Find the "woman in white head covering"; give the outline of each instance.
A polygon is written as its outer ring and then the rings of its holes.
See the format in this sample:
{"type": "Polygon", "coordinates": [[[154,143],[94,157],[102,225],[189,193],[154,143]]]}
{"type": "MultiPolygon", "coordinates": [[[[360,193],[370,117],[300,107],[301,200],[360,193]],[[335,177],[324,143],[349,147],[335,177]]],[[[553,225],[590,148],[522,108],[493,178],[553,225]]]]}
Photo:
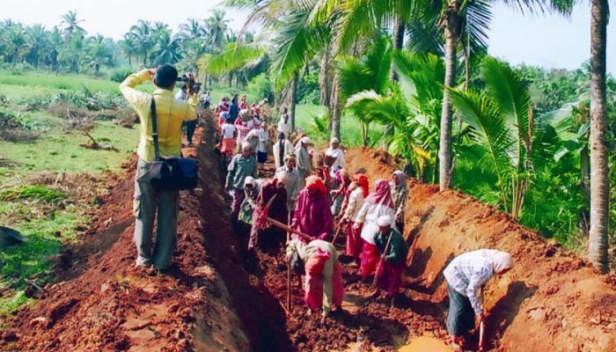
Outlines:
{"type": "Polygon", "coordinates": [[[465,335],[483,321],[483,287],[494,275],[502,275],[511,269],[514,265],[512,256],[508,253],[500,251],[487,249],[483,249],[465,253],[453,259],[443,273],[448,284],[448,291],[450,303],[447,322],[447,327],[455,349],[459,349],[465,335]]]}
{"type": "Polygon", "coordinates": [[[406,176],[403,171],[397,169],[392,175],[392,182],[390,183],[392,200],[394,204],[394,225],[396,229],[402,233],[404,232],[403,225],[404,227],[404,214],[406,202],[408,195],[408,189],[406,181],[406,176]]]}
{"type": "Polygon", "coordinates": [[[308,137],[302,137],[300,141],[297,145],[295,153],[296,157],[297,165],[297,169],[300,175],[300,185],[302,189],[305,185],[305,179],[313,173],[314,169],[310,155],[307,148],[313,144],[312,140],[308,137]]]}
{"type": "Polygon", "coordinates": [[[392,306],[402,283],[402,278],[403,272],[406,266],[406,260],[408,252],[408,246],[402,236],[396,229],[392,228],[393,220],[388,214],[377,218],[378,231],[374,237],[375,243],[381,258],[376,271],[377,288],[373,295],[377,296],[381,290],[387,292],[387,298],[391,300],[392,306]]]}
{"type": "Polygon", "coordinates": [[[263,181],[257,180],[251,176],[246,176],[244,183],[244,192],[245,196],[240,208],[238,216],[238,220],[246,224],[251,224],[252,220],[252,215],[254,210],[256,206],[256,200],[260,190],[263,181]]]}

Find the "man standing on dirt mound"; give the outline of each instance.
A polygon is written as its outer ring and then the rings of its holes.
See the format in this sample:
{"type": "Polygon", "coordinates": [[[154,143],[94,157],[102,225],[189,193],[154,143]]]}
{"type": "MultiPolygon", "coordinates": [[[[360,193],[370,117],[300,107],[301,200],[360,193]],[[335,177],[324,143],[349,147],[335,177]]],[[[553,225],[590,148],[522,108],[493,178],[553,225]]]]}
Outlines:
{"type": "Polygon", "coordinates": [[[478,326],[480,331],[479,335],[479,348],[483,348],[483,333],[484,328],[483,305],[483,287],[494,275],[503,275],[513,267],[513,259],[510,254],[501,251],[486,249],[482,249],[463,254],[453,259],[443,272],[446,280],[449,298],[449,308],[447,322],[447,328],[450,335],[452,346],[455,351],[461,351],[464,346],[464,339],[470,332],[478,326]]]}
{"type": "Polygon", "coordinates": [[[139,157],[135,179],[134,212],[136,220],[134,238],[138,253],[137,266],[148,267],[152,265],[161,270],[168,269],[175,246],[179,197],[179,191],[155,190],[150,182],[150,163],[154,161],[155,157],[150,110],[153,98],[155,103],[160,153],[162,157],[181,157],[182,122],[196,120],[198,100],[197,94],[192,94],[187,101],[177,101],[173,93],[178,75],[177,69],[169,65],[163,65],[155,69],[145,69],[126,78],[120,85],[120,89],[125,98],[132,106],[140,118],[140,141],[137,153],[139,157]],[[134,88],[146,81],[152,81],[157,88],[152,95],[134,88]],[[153,252],[152,250],[152,233],[158,209],[158,222],[153,252]]]}

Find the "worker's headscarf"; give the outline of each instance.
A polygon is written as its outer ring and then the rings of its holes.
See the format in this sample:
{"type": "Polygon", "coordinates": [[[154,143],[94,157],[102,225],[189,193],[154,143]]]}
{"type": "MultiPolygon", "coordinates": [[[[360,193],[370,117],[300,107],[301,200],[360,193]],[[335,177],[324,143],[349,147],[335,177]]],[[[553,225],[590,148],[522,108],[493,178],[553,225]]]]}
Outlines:
{"type": "Polygon", "coordinates": [[[368,196],[365,201],[372,204],[381,204],[393,208],[393,203],[391,199],[391,190],[388,181],[384,179],[380,179],[376,181],[375,186],[376,187],[375,191],[368,196]]]}
{"type": "Polygon", "coordinates": [[[514,264],[512,256],[509,253],[501,251],[491,251],[492,255],[491,258],[494,272],[498,274],[504,271],[512,268],[514,264]]]}
{"type": "Polygon", "coordinates": [[[369,184],[367,176],[364,174],[356,174],[355,176],[355,180],[357,181],[359,185],[362,189],[364,198],[368,197],[369,193],[369,184]]]}
{"type": "Polygon", "coordinates": [[[351,181],[349,177],[348,172],[344,169],[340,168],[335,171],[336,181],[339,185],[343,186],[347,186],[349,185],[351,181]]]}
{"type": "Polygon", "coordinates": [[[251,185],[256,188],[257,184],[256,180],[251,176],[247,176],[245,179],[244,183],[244,187],[248,186],[246,185],[251,185]]]}
{"type": "Polygon", "coordinates": [[[284,184],[285,186],[288,181],[288,173],[285,171],[278,171],[275,176],[273,180],[272,180],[274,184],[276,184],[276,180],[277,181],[284,184]]]}
{"type": "Polygon", "coordinates": [[[397,187],[396,185],[396,190],[398,191],[402,191],[406,189],[407,188],[406,177],[406,176],[403,171],[399,170],[398,170],[394,172],[394,174],[398,180],[399,181],[397,187]]]}
{"type": "Polygon", "coordinates": [[[324,184],[322,179],[318,177],[313,175],[306,178],[306,189],[311,190],[318,190],[321,195],[323,196],[327,196],[327,190],[324,184]]]}

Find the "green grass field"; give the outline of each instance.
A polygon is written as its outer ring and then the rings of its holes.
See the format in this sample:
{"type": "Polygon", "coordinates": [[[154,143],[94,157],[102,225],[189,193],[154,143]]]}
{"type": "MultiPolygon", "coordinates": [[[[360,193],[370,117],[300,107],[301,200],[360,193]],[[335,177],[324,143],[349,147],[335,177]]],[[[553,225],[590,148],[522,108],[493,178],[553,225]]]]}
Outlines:
{"type": "MultiPolygon", "coordinates": [[[[50,280],[53,262],[49,259],[61,252],[64,244],[71,243],[75,240],[76,226],[88,223],[87,207],[70,202],[58,208],[52,200],[33,196],[23,199],[6,199],[6,195],[16,192],[20,194],[40,193],[45,186],[27,184],[23,181],[27,175],[42,171],[75,174],[86,172],[99,173],[104,170],[118,171],[119,167],[136,149],[139,137],[138,125],[130,129],[119,126],[109,121],[97,121],[92,135],[97,141],[112,144],[118,151],[95,150],[83,148],[80,144],[88,142],[89,138],[79,131],[68,132],[63,129],[66,119],[48,114],[45,110],[23,111],[25,105],[34,102],[38,99],[48,101],[59,92],[80,91],[85,87],[92,92],[104,92],[108,94],[119,94],[118,83],[79,76],[58,76],[41,73],[31,73],[20,75],[0,74],[0,94],[7,97],[8,101],[0,110],[17,116],[26,121],[39,136],[36,140],[17,142],[0,141],[0,157],[15,164],[0,165],[0,225],[9,226],[20,231],[28,242],[0,251],[0,287],[9,288],[14,293],[0,298],[0,315],[7,315],[22,305],[31,301],[25,294],[26,280],[31,280],[41,285],[50,280]]],[[[147,84],[144,89],[153,91],[153,85],[147,84]]]]}
{"type": "Polygon", "coordinates": [[[6,72],[0,72],[0,85],[48,88],[56,90],[79,90],[85,87],[92,91],[97,91],[112,92],[117,91],[118,83],[106,80],[91,78],[86,76],[74,75],[57,75],[45,72],[36,72],[17,74],[6,72]]]}

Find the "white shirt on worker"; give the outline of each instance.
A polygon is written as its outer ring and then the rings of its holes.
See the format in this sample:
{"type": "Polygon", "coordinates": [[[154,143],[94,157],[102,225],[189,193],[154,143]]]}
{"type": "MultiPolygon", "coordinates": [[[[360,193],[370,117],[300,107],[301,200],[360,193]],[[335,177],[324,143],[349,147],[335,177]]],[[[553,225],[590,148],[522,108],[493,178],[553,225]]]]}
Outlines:
{"type": "Polygon", "coordinates": [[[331,147],[326,150],[326,155],[327,155],[336,159],[335,160],[331,167],[331,172],[332,176],[336,175],[334,174],[336,170],[344,168],[345,166],[344,152],[339,148],[335,149],[332,149],[331,147]]]}
{"type": "Polygon", "coordinates": [[[176,93],[175,98],[176,100],[183,101],[187,101],[188,97],[186,93],[182,90],[180,90],[176,93]]]}
{"type": "Polygon", "coordinates": [[[454,290],[468,298],[473,309],[476,315],[481,315],[483,306],[482,297],[478,297],[478,291],[489,280],[495,275],[493,267],[493,262],[489,259],[494,256],[495,250],[484,249],[474,251],[465,253],[453,259],[443,272],[443,274],[448,283],[454,290]]]}
{"type": "Polygon", "coordinates": [[[374,237],[379,230],[377,223],[377,218],[384,216],[394,217],[394,211],[391,207],[380,204],[376,204],[365,202],[357,215],[355,222],[362,222],[363,226],[361,234],[361,238],[373,245],[375,245],[374,237]]]}
{"type": "Polygon", "coordinates": [[[278,124],[277,131],[280,132],[284,133],[286,138],[288,138],[292,131],[291,120],[290,118],[287,118],[287,122],[285,124],[283,116],[281,118],[278,124]]]}
{"type": "Polygon", "coordinates": [[[268,131],[262,128],[258,128],[260,129],[255,130],[259,140],[258,148],[258,152],[265,153],[267,153],[268,149],[269,135],[268,131]]]}
{"type": "MultiPolygon", "coordinates": [[[[274,144],[273,148],[273,152],[275,161],[276,168],[279,168],[283,166],[284,160],[284,159],[280,160],[280,140],[278,143],[274,144]]],[[[283,157],[289,154],[294,154],[294,146],[289,140],[285,139],[282,142],[284,146],[283,157]]]]}
{"type": "Polygon", "coordinates": [[[344,214],[344,218],[349,220],[355,222],[358,215],[364,203],[363,190],[362,188],[357,188],[350,194],[348,200],[347,207],[344,214]]]}
{"type": "Polygon", "coordinates": [[[224,138],[227,139],[232,139],[234,138],[234,134],[236,130],[235,126],[232,124],[227,123],[223,124],[221,128],[223,135],[224,138]]]}
{"type": "Polygon", "coordinates": [[[293,211],[295,208],[298,195],[301,190],[301,185],[299,171],[295,168],[291,171],[285,166],[281,166],[283,167],[277,169],[277,172],[285,171],[288,177],[287,182],[285,185],[285,188],[287,192],[287,207],[288,211],[293,211]]]}

